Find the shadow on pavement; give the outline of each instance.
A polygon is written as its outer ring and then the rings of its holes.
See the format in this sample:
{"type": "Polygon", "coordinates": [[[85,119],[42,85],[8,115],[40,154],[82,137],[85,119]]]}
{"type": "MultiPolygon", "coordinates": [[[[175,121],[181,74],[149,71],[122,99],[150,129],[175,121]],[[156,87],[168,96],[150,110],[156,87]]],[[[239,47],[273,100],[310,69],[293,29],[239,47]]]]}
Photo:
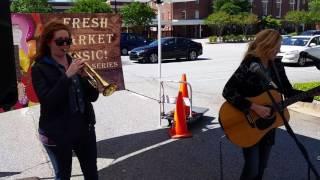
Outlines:
{"type": "MultiPolygon", "coordinates": [[[[100,179],[118,179],[139,180],[143,179],[154,180],[171,180],[182,179],[187,180],[204,179],[216,180],[220,179],[220,164],[219,144],[220,140],[223,135],[223,131],[216,125],[217,121],[212,117],[204,117],[201,121],[191,125],[192,138],[182,139],[175,141],[170,141],[168,134],[168,129],[162,129],[134,134],[127,135],[97,142],[98,146],[98,157],[116,159],[113,164],[99,171],[99,175],[100,179]],[[161,144],[158,146],[154,145],[161,144]]],[[[307,179],[307,165],[299,150],[291,138],[286,131],[279,129],[277,131],[276,143],[273,148],[264,180],[303,179],[307,179]]],[[[240,174],[243,163],[241,149],[227,140],[227,138],[222,138],[222,159],[224,180],[233,180],[238,179],[240,174]]],[[[320,161],[315,160],[320,152],[320,141],[315,139],[300,135],[297,135],[299,140],[304,144],[309,154],[313,164],[320,170],[320,161]]]]}
{"type": "MultiPolygon", "coordinates": [[[[300,65],[293,63],[289,64],[291,63],[287,63],[283,65],[286,65],[284,66],[293,67],[301,67],[300,65]]],[[[303,66],[302,67],[310,67],[314,66],[314,63],[312,62],[305,62],[307,63],[303,66]]]]}
{"type": "Polygon", "coordinates": [[[154,179],[211,179],[218,176],[217,175],[219,168],[218,144],[220,137],[223,133],[220,129],[210,129],[210,127],[217,124],[213,117],[204,117],[198,122],[190,125],[193,137],[170,142],[170,138],[168,134],[168,129],[162,129],[118,137],[98,142],[98,157],[103,158],[109,158],[116,159],[137,151],[143,149],[153,146],[153,148],[135,154],[115,163],[110,166],[100,170],[99,175],[100,179],[154,179]],[[154,144],[164,143],[155,147],[154,144]]]}
{"type": "Polygon", "coordinates": [[[0,179],[2,177],[11,176],[22,173],[20,172],[0,172],[0,179]]]}
{"type": "MultiPolygon", "coordinates": [[[[163,65],[164,64],[171,63],[175,63],[179,62],[183,63],[183,62],[187,63],[188,62],[203,61],[208,60],[213,60],[210,58],[203,58],[201,57],[195,60],[186,60],[185,58],[177,59],[170,59],[162,60],[163,65]]],[[[133,61],[133,63],[138,64],[154,64],[149,62],[145,63],[142,63],[138,61],[133,61]]],[[[157,64],[156,62],[155,64],[157,64]]]]}
{"type": "MultiPolygon", "coordinates": [[[[302,154],[292,138],[287,132],[278,128],[276,138],[276,143],[273,149],[267,172],[268,176],[268,179],[299,179],[303,180],[308,179],[307,172],[308,174],[308,168],[307,163],[304,158],[302,154]]],[[[301,135],[296,134],[297,138],[305,147],[311,161],[319,173],[320,173],[320,161],[317,161],[317,157],[320,153],[320,140],[301,135]]],[[[311,179],[315,179],[314,175],[315,174],[311,173],[311,179]]]]}
{"type": "MultiPolygon", "coordinates": [[[[83,174],[79,174],[75,175],[72,175],[71,178],[79,178],[83,179],[83,174]]],[[[46,179],[50,180],[54,180],[55,177],[43,177],[39,179],[43,180],[47,180],[46,179]]]]}

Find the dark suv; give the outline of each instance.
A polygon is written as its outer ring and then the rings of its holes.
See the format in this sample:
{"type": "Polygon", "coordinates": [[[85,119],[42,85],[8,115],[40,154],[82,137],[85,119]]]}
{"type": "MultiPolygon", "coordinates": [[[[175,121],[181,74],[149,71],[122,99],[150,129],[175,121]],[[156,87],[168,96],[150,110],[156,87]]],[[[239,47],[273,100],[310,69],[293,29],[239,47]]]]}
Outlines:
{"type": "Polygon", "coordinates": [[[121,33],[120,46],[120,50],[122,55],[128,55],[128,51],[129,51],[134,48],[146,45],[150,42],[145,38],[144,37],[134,33],[121,33]]]}

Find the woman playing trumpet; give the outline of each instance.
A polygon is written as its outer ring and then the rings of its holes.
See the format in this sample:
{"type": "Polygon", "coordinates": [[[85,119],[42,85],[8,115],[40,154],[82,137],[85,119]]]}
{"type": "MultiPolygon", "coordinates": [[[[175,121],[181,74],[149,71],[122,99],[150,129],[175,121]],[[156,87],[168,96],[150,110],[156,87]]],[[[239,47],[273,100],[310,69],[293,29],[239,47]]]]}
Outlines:
{"type": "Polygon", "coordinates": [[[36,93],[40,102],[40,110],[39,133],[40,139],[46,150],[52,163],[55,173],[55,179],[70,179],[71,173],[72,155],[72,151],[74,151],[79,160],[83,174],[85,179],[96,180],[98,177],[96,161],[97,157],[96,138],[94,125],[95,123],[95,114],[91,103],[97,100],[99,93],[97,89],[91,86],[86,77],[82,75],[81,71],[86,61],[78,59],[73,59],[65,52],[69,49],[72,42],[70,29],[62,23],[56,21],[52,21],[45,25],[41,35],[37,54],[36,55],[36,61],[32,68],[32,82],[36,93]]]}

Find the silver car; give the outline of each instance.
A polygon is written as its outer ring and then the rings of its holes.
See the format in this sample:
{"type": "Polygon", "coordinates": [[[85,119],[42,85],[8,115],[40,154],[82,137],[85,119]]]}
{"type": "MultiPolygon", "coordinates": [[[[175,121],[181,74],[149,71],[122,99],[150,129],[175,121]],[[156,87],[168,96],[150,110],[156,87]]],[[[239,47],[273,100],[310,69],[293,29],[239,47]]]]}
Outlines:
{"type": "Polygon", "coordinates": [[[320,59],[320,35],[315,35],[313,36],[297,36],[287,37],[283,38],[281,47],[280,51],[277,55],[277,57],[282,59],[281,61],[284,63],[296,63],[301,66],[304,66],[306,62],[310,62],[314,61],[309,57],[314,57],[320,59]],[[305,54],[310,55],[312,56],[305,56],[305,54]]]}

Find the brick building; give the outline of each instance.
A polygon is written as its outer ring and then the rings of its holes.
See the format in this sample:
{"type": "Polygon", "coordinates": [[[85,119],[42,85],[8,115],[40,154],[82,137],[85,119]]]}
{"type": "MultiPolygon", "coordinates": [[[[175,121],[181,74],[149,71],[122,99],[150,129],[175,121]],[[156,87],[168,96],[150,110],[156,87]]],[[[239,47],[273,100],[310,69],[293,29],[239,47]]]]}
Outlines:
{"type": "MultiPolygon", "coordinates": [[[[210,29],[204,25],[204,20],[208,15],[212,13],[212,0],[177,0],[170,2],[165,2],[162,6],[161,18],[163,22],[164,30],[170,32],[164,32],[165,35],[178,36],[199,38],[209,36],[210,34],[210,29]]],[[[151,6],[155,8],[154,2],[151,6]]],[[[155,20],[154,24],[158,23],[155,20]]]]}
{"type": "Polygon", "coordinates": [[[121,9],[124,5],[128,5],[126,4],[136,1],[143,3],[150,3],[150,0],[106,0],[106,3],[110,4],[112,8],[115,12],[118,12],[120,8],[121,9]]]}
{"type": "Polygon", "coordinates": [[[73,3],[73,1],[71,0],[48,0],[48,3],[52,5],[53,9],[57,12],[63,12],[71,7],[72,7],[73,3]]]}
{"type": "MultiPolygon", "coordinates": [[[[164,0],[164,2],[161,6],[162,8],[161,14],[162,34],[165,36],[181,36],[186,37],[197,38],[206,37],[212,35],[210,28],[204,24],[204,19],[213,12],[213,4],[214,0],[164,0]]],[[[295,10],[307,10],[307,0],[247,0],[252,4],[251,12],[257,15],[261,18],[263,16],[271,15],[276,18],[280,19],[284,17],[288,11],[295,10]]],[[[134,1],[138,1],[142,3],[146,3],[152,7],[152,8],[157,9],[157,5],[153,1],[149,0],[107,0],[106,3],[109,3],[114,10],[114,11],[118,12],[120,8],[129,3],[134,1]]],[[[59,8],[59,5],[64,6],[59,9],[66,9],[66,7],[72,5],[71,0],[52,0],[48,1],[54,4],[56,8],[59,8]]],[[[157,29],[157,19],[154,19],[153,24],[148,28],[149,34],[155,37],[157,29]]]]}
{"type": "Polygon", "coordinates": [[[271,15],[276,18],[283,18],[286,14],[288,11],[299,10],[307,10],[307,0],[249,0],[251,4],[252,7],[251,12],[255,14],[259,17],[270,15],[271,15]]]}
{"type": "MultiPolygon", "coordinates": [[[[197,38],[206,37],[211,35],[212,33],[209,27],[204,24],[204,19],[213,12],[213,4],[214,0],[164,0],[162,7],[161,17],[162,25],[162,32],[164,36],[179,36],[197,38]]],[[[252,7],[251,12],[255,14],[260,18],[264,16],[270,15],[276,18],[282,19],[288,11],[297,10],[307,10],[307,0],[249,0],[252,7]]],[[[114,8],[114,3],[124,4],[129,2],[133,0],[111,0],[111,4],[114,8]]],[[[143,0],[141,1],[147,3],[152,7],[156,9],[156,5],[153,1],[143,0]]],[[[157,30],[156,26],[157,20],[155,19],[151,28],[150,27],[151,31],[156,32],[157,30]]]]}

